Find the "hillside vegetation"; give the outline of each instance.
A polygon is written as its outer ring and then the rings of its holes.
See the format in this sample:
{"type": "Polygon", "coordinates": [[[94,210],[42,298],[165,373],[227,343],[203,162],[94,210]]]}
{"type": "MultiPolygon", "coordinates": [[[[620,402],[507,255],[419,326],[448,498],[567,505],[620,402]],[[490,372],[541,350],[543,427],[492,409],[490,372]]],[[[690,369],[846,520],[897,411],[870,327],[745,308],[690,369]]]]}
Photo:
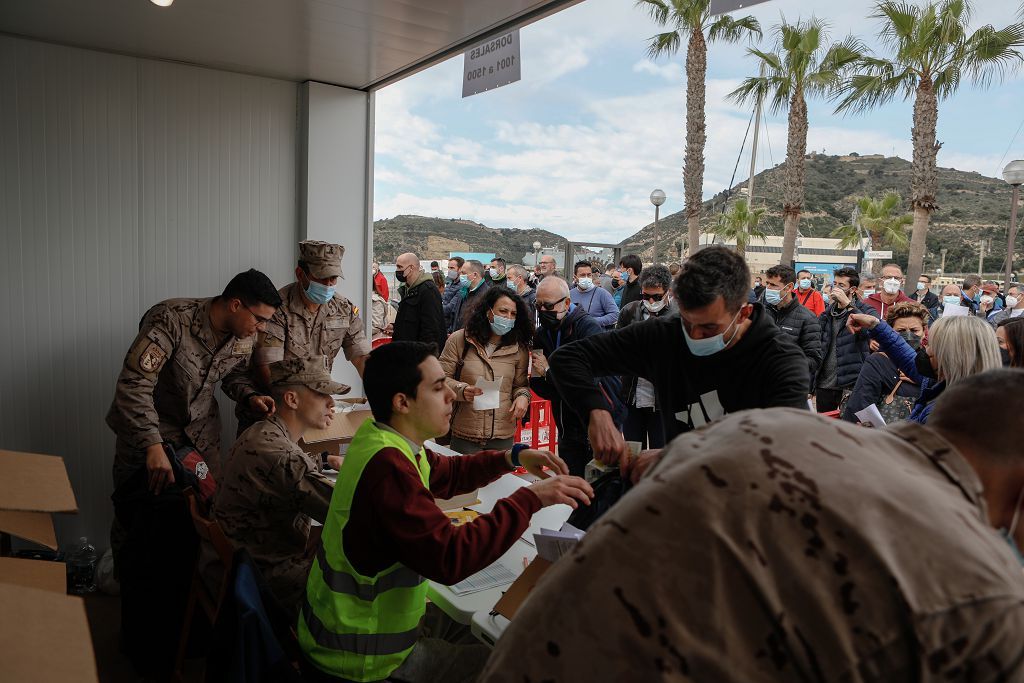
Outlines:
{"type": "MultiPolygon", "coordinates": [[[[946,272],[973,272],[977,270],[979,241],[983,238],[990,240],[991,253],[986,252],[985,272],[1001,271],[1006,253],[1006,243],[1010,214],[1010,188],[1003,180],[949,168],[939,168],[939,208],[933,215],[928,235],[925,270],[931,272],[940,266],[940,249],[947,248],[946,272]]],[[[909,211],[911,163],[898,157],[866,156],[830,156],[815,154],[806,159],[806,199],[799,229],[802,235],[813,237],[826,237],[838,226],[850,223],[856,198],[866,195],[878,198],[888,189],[896,189],[904,199],[903,209],[909,211]]],[[[765,206],[767,210],[761,225],[769,235],[782,235],[782,216],[783,168],[781,164],[756,175],[754,207],[765,206]]],[[[663,257],[678,258],[681,239],[685,239],[685,215],[678,211],[659,220],[659,236],[663,257]]],[[[653,224],[649,224],[625,240],[626,250],[651,256],[653,245],[653,224]]],[[[706,230],[723,210],[728,193],[722,192],[705,203],[701,227],[706,230]]],[[[895,259],[905,266],[908,253],[896,251],[895,259]]],[[[746,183],[745,179],[731,190],[733,198],[746,183]]],[[[1014,263],[1023,261],[1019,250],[1014,263]]]]}
{"type": "MultiPolygon", "coordinates": [[[[985,273],[1001,272],[1005,258],[1010,209],[1010,188],[1000,179],[948,168],[939,168],[939,209],[933,216],[928,234],[925,270],[932,273],[940,266],[940,249],[947,248],[946,273],[976,272],[980,239],[987,239],[991,245],[984,262],[985,273]]],[[[837,227],[850,222],[855,201],[861,196],[880,197],[887,189],[895,189],[904,197],[904,210],[909,209],[911,163],[898,157],[866,156],[831,156],[812,154],[806,161],[806,200],[800,226],[803,236],[826,237],[837,227]]],[[[546,247],[565,247],[566,238],[541,228],[517,229],[495,229],[470,220],[403,215],[374,222],[374,253],[378,261],[393,261],[401,252],[414,251],[424,259],[445,259],[450,251],[493,252],[513,262],[521,260],[536,240],[546,247]]],[[[770,236],[782,234],[783,170],[781,164],[756,175],[754,206],[768,208],[761,225],[770,236]]],[[[677,259],[685,231],[685,217],[681,211],[661,218],[659,225],[662,258],[677,259]]],[[[624,241],[625,253],[638,253],[649,261],[653,252],[653,225],[649,224],[624,241]]],[[[721,192],[706,203],[701,225],[706,231],[726,205],[727,193],[721,192]]],[[[896,251],[895,260],[906,266],[907,251],[896,251]]],[[[746,179],[732,188],[732,198],[746,183],[746,179]]],[[[1015,264],[1024,263],[1024,256],[1018,248],[1015,264]]]]}

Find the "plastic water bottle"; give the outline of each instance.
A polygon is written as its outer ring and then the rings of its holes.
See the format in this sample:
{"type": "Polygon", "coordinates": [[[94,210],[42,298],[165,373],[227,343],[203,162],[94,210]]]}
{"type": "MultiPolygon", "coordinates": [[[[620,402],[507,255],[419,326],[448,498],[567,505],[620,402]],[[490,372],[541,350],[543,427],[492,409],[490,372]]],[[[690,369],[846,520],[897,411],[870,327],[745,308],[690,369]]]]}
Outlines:
{"type": "Polygon", "coordinates": [[[81,537],[78,544],[68,556],[68,569],[70,592],[79,595],[96,591],[95,575],[98,558],[96,550],[88,541],[87,537],[81,537]]]}

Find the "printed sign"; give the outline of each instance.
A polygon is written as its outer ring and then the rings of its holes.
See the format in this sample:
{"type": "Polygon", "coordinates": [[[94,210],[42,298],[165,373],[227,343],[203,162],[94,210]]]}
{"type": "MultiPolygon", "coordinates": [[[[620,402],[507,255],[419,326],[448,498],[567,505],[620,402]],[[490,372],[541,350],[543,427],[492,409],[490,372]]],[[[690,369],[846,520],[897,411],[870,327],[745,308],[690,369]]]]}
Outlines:
{"type": "Polygon", "coordinates": [[[521,66],[519,30],[515,29],[467,49],[464,54],[464,75],[462,97],[467,97],[512,83],[521,79],[521,66]]]}

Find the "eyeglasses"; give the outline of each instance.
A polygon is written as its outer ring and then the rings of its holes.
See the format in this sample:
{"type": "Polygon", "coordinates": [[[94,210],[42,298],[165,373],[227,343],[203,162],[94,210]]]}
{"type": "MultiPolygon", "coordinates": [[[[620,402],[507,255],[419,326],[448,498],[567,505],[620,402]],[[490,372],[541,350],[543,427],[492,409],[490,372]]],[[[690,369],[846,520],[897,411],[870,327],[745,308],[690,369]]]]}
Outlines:
{"type": "Polygon", "coordinates": [[[549,311],[553,311],[558,304],[562,303],[565,299],[560,299],[553,302],[545,302],[537,301],[537,306],[540,310],[549,311]]]}
{"type": "Polygon", "coordinates": [[[662,301],[665,296],[665,293],[659,294],[652,294],[642,293],[641,296],[643,300],[654,302],[658,302],[662,301]]]}
{"type": "Polygon", "coordinates": [[[271,318],[264,318],[258,315],[247,305],[243,304],[246,309],[260,325],[264,325],[270,322],[271,318]]]}

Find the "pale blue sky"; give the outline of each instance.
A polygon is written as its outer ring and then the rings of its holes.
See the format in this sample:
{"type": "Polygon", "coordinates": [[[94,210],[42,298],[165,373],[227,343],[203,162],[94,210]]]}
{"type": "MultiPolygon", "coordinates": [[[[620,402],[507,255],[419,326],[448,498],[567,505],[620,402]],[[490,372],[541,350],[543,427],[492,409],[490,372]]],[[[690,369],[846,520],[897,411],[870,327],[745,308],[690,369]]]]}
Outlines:
{"type": "MultiPolygon", "coordinates": [[[[630,0],[588,0],[522,29],[522,81],[465,99],[461,99],[462,55],[378,91],[376,99],[375,219],[404,213],[473,219],[493,227],[544,227],[577,240],[620,241],[653,219],[648,193],[659,186],[669,195],[662,214],[682,209],[682,166],[685,111],[684,51],[651,63],[646,56],[647,39],[659,30],[630,0]]],[[[1024,119],[1024,72],[986,90],[965,87],[955,99],[940,103],[939,164],[998,177],[1004,162],[1024,157],[1024,130],[1010,144],[1024,119]]],[[[751,112],[726,102],[725,95],[755,68],[742,45],[714,45],[709,52],[705,196],[727,187],[751,112]]],[[[880,153],[910,158],[911,104],[900,101],[863,116],[833,116],[831,102],[810,102],[809,151],[880,153]]],[[[783,13],[789,21],[815,14],[829,22],[834,39],[853,33],[877,49],[877,21],[866,19],[873,4],[867,0],[771,0],[748,10],[760,20],[769,46],[769,31],[783,13]]],[[[757,169],[785,160],[786,117],[770,115],[757,169]]],[[[1014,20],[1014,5],[1010,0],[977,0],[974,24],[1004,25],[1014,20]]],[[[745,176],[749,158],[745,153],[736,182],[745,176]]]]}

